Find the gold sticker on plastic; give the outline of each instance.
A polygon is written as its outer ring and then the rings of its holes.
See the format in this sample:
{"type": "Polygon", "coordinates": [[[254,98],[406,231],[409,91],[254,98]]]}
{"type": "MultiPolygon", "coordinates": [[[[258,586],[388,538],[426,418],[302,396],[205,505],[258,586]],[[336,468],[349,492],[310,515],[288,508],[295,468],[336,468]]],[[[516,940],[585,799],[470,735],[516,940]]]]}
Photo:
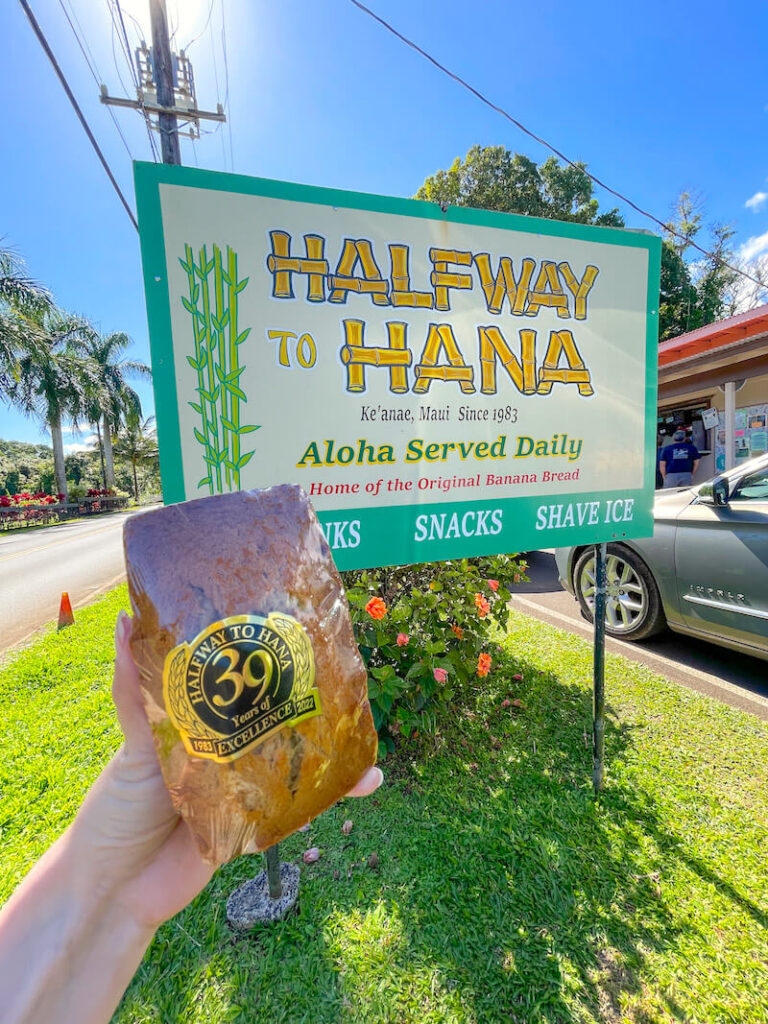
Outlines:
{"type": "Polygon", "coordinates": [[[319,695],[315,685],[315,665],[311,641],[301,624],[291,616],[272,612],[268,617],[245,615],[230,617],[210,625],[190,642],[179,645],[166,656],[163,677],[163,695],[168,716],[180,733],[186,750],[192,755],[220,762],[235,760],[280,729],[321,713],[319,695]]]}

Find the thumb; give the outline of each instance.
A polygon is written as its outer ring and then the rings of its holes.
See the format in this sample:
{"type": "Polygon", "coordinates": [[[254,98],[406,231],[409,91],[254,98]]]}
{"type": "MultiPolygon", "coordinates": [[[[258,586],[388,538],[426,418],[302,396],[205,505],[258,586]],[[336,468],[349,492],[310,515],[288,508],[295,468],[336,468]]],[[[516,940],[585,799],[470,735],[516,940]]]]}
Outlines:
{"type": "Polygon", "coordinates": [[[121,610],[118,616],[115,631],[115,644],[116,652],[112,690],[112,694],[118,717],[125,739],[125,748],[155,753],[151,729],[146,717],[140,686],[140,677],[131,653],[129,643],[132,631],[133,621],[127,613],[121,610]]]}

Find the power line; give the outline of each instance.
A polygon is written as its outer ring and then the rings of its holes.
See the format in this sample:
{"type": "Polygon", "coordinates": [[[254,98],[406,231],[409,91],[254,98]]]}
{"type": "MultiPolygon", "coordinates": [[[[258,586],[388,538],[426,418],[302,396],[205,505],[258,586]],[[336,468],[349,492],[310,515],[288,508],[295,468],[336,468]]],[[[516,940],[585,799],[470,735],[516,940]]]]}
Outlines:
{"type": "MultiPolygon", "coordinates": [[[[97,87],[100,89],[102,80],[98,68],[83,33],[83,38],[82,42],[64,5],[64,0],[58,1],[86,62],[97,87]]],[[[129,158],[133,161],[133,156],[118,121],[112,109],[108,107],[108,112],[128,154],[129,158]]],[[[70,3],[71,12],[80,27],[80,24],[74,10],[70,3]]]]}
{"type": "MultiPolygon", "coordinates": [[[[210,44],[217,98],[221,93],[216,56],[216,50],[212,31],[209,38],[210,44]]],[[[226,170],[227,159],[223,131],[220,135],[222,154],[223,169],[226,170]]],[[[213,133],[221,130],[221,123],[219,123],[213,133]]]]}
{"type": "Polygon", "coordinates": [[[209,8],[205,22],[201,31],[188,42],[184,48],[186,52],[196,41],[200,39],[207,29],[211,19],[215,0],[210,0],[209,8]]]}
{"type": "Polygon", "coordinates": [[[117,64],[116,56],[114,52],[114,36],[116,32],[127,63],[129,68],[144,119],[153,159],[157,162],[158,156],[155,142],[147,113],[144,107],[140,85],[131,53],[131,49],[119,0],[110,0],[106,0],[112,23],[112,39],[113,57],[120,82],[124,92],[128,92],[122,80],[117,64]],[[115,6],[119,20],[119,27],[115,14],[115,6]]]}
{"type": "Polygon", "coordinates": [[[134,227],[138,230],[138,226],[136,218],[112,172],[110,167],[95,138],[77,102],[65,76],[56,59],[41,28],[28,4],[27,0],[20,0],[21,5],[39,42],[47,56],[85,132],[134,227]]]}
{"type": "Polygon", "coordinates": [[[550,151],[567,164],[582,172],[597,185],[658,226],[664,231],[684,241],[693,248],[732,272],[749,280],[763,288],[764,284],[748,273],[730,264],[712,252],[699,245],[689,237],[676,230],[672,225],[664,222],[632,201],[628,197],[609,186],[596,176],[570,159],[557,148],[530,130],[521,122],[495,103],[457,74],[453,72],[420,46],[397,30],[388,22],[358,0],[348,0],[356,7],[369,16],[411,49],[415,51],[448,77],[471,93],[485,105],[509,121],[525,134],[550,151]]]}
{"type": "Polygon", "coordinates": [[[233,140],[231,117],[230,92],[229,85],[229,73],[227,51],[225,14],[225,0],[221,0],[222,34],[222,47],[225,71],[225,96],[224,105],[227,111],[227,125],[229,140],[230,169],[234,174],[233,140]]]}

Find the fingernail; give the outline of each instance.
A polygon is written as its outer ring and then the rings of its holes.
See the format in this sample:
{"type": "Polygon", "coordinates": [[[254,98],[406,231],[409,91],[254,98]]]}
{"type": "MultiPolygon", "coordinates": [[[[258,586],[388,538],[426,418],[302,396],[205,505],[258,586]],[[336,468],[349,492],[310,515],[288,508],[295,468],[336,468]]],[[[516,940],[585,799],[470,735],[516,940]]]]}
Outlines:
{"type": "Polygon", "coordinates": [[[125,610],[120,610],[117,618],[115,630],[115,643],[117,650],[124,646],[131,628],[131,620],[125,610]]]}
{"type": "Polygon", "coordinates": [[[375,774],[377,780],[376,785],[377,789],[381,785],[384,779],[383,771],[378,767],[374,767],[369,770],[371,774],[375,774]]]}

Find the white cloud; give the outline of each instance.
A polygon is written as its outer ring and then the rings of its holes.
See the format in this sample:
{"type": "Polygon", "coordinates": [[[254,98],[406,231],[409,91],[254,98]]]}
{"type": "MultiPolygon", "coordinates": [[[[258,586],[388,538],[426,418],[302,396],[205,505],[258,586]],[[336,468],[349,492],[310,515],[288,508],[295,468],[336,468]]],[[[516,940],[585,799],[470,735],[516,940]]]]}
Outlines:
{"type": "MultiPolygon", "coordinates": [[[[82,441],[69,443],[63,445],[65,455],[93,450],[93,443],[97,441],[97,435],[93,433],[82,438],[82,441]]],[[[73,436],[81,436],[76,431],[68,432],[73,436]]]]}
{"type": "Polygon", "coordinates": [[[740,247],[739,256],[748,261],[768,250],[768,230],[761,235],[752,237],[740,247]]]}
{"type": "Polygon", "coordinates": [[[768,199],[768,193],[762,191],[758,191],[745,202],[745,207],[752,210],[753,212],[757,212],[762,209],[768,199]]]}

